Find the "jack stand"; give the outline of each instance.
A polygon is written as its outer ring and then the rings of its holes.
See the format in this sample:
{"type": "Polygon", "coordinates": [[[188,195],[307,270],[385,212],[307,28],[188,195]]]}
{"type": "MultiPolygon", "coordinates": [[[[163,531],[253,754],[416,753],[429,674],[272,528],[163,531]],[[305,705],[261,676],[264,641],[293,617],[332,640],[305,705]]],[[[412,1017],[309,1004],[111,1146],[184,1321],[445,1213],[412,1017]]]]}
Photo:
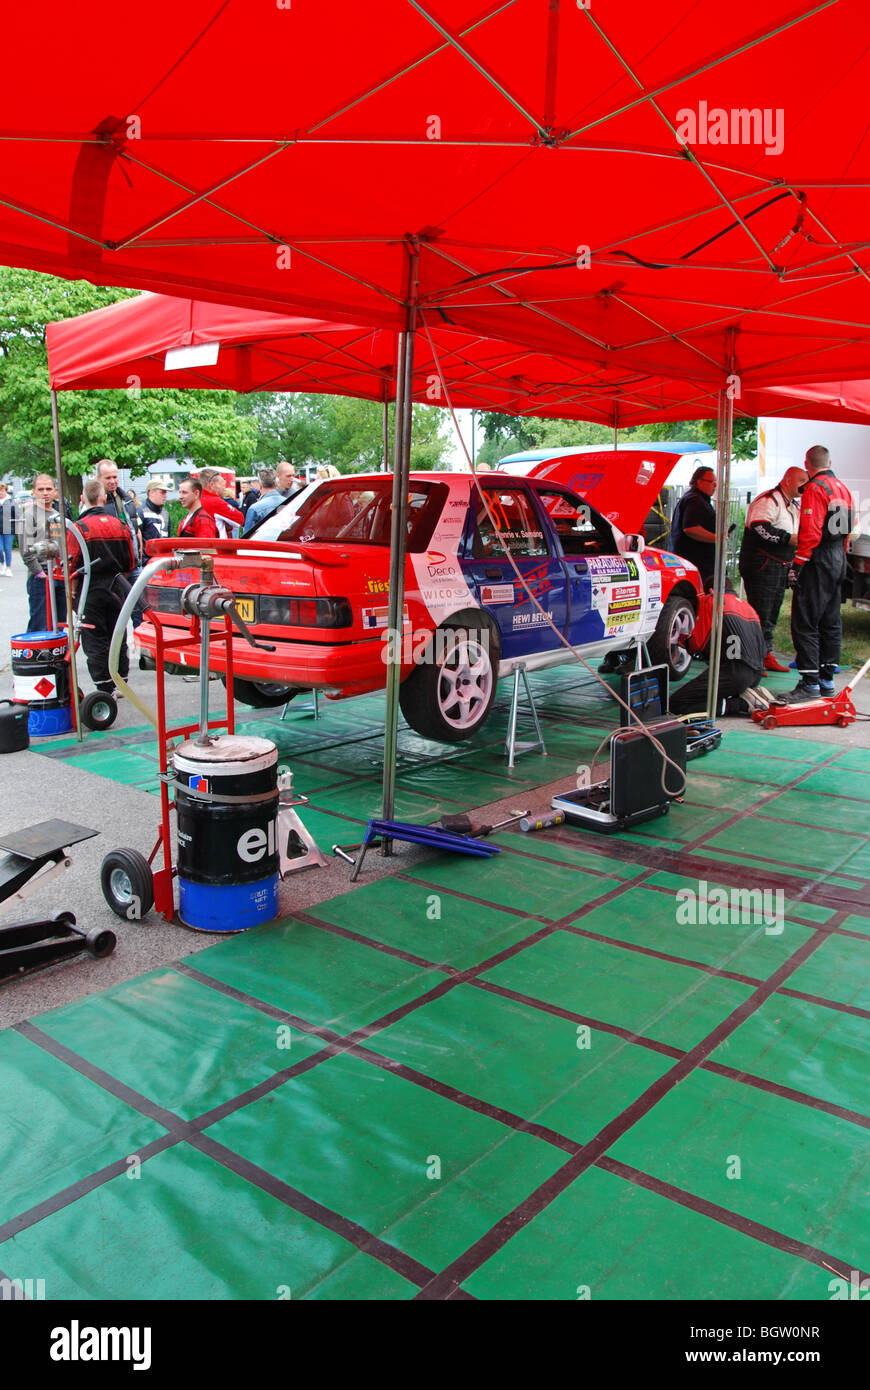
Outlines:
{"type": "Polygon", "coordinates": [[[313,701],[303,704],[299,704],[292,701],[287,701],[283,707],[280,718],[281,722],[285,720],[292,703],[294,712],[304,711],[308,713],[313,711],[313,716],[316,721],[320,718],[319,711],[319,691],[313,688],[310,693],[313,695],[313,701]]]}
{"type": "Polygon", "coordinates": [[[543,735],[529,683],[525,665],[521,664],[514,668],[513,677],[513,687],[508,734],[504,748],[508,758],[508,768],[512,769],[515,765],[516,755],[540,748],[542,755],[547,756],[543,735]],[[531,716],[537,737],[534,741],[517,741],[517,722],[519,710],[520,677],[522,677],[531,716]]]}
{"type": "Polygon", "coordinates": [[[279,786],[279,808],[276,831],[279,848],[279,870],[282,880],[291,873],[309,868],[326,867],[327,860],[296,812],[295,807],[308,804],[308,797],[292,793],[292,775],[279,786]]]}
{"type": "Polygon", "coordinates": [[[638,642],[635,648],[635,670],[639,670],[648,668],[652,665],[645,642],[638,642]]]}

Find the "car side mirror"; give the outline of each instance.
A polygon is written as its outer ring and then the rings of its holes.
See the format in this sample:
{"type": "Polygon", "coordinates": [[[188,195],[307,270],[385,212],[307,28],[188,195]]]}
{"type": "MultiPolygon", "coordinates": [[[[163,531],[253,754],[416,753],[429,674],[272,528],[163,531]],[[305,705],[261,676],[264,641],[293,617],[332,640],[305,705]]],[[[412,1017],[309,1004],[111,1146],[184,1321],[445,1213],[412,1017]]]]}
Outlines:
{"type": "Polygon", "coordinates": [[[617,543],[617,547],[620,554],[633,553],[641,553],[645,548],[645,541],[643,535],[633,534],[627,534],[620,537],[617,543]]]}

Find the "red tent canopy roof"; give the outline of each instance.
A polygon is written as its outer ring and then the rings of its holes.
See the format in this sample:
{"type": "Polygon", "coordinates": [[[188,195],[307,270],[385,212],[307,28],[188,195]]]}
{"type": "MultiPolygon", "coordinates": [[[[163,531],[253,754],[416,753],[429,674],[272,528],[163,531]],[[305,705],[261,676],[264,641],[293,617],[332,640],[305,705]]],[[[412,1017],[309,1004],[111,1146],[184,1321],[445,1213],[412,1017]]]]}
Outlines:
{"type": "Polygon", "coordinates": [[[870,58],[870,13],[864,0],[676,0],[664,8],[642,0],[446,0],[382,0],[376,18],[355,0],[283,8],[217,0],[158,0],[82,27],[82,8],[51,0],[45,6],[14,7],[6,17],[6,48],[19,54],[0,91],[0,261],[67,275],[356,324],[401,327],[412,291],[430,323],[635,372],[718,385],[733,370],[750,386],[870,377],[870,143],[864,137],[870,58]]]}
{"type": "MultiPolygon", "coordinates": [[[[57,390],[138,387],[322,392],[388,401],[395,397],[395,333],[390,330],[273,314],[147,293],[47,327],[50,385],[57,390]],[[216,364],[166,370],[166,353],[173,348],[220,343],[216,364]]],[[[414,395],[420,402],[525,415],[587,420],[624,427],[648,422],[716,417],[718,392],[707,383],[679,382],[628,369],[610,368],[535,351],[443,326],[420,336],[415,360],[414,395]]],[[[734,402],[738,415],[783,415],[861,423],[870,422],[870,382],[851,382],[775,391],[747,390],[734,402]]]]}

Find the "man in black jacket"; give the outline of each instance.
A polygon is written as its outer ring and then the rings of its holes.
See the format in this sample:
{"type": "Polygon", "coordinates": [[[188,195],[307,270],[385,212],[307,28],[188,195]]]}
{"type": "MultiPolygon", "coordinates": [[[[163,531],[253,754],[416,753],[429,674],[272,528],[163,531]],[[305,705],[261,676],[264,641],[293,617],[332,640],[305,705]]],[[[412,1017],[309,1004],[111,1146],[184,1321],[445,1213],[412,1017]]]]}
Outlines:
{"type": "Polygon", "coordinates": [[[146,502],[138,511],[143,549],[149,540],[167,538],[171,534],[170,519],[166,506],[167,489],[164,485],[157,483],[150,483],[147,489],[146,502]]]}
{"type": "MultiPolygon", "coordinates": [[[[108,657],[112,635],[124,597],[136,567],[136,560],[129,528],[120,520],[114,507],[107,505],[107,493],[100,479],[87,479],[83,487],[84,506],[77,523],[87,545],[91,564],[91,574],[85,609],[83,613],[82,641],[90,674],[97,689],[105,693],[112,693],[115,687],[108,670],[108,657]]],[[[74,532],[69,532],[68,549],[70,573],[77,576],[77,589],[80,594],[84,568],[79,544],[74,532]]],[[[125,635],[122,643],[118,665],[120,675],[126,678],[129,670],[129,657],[125,635]]]]}

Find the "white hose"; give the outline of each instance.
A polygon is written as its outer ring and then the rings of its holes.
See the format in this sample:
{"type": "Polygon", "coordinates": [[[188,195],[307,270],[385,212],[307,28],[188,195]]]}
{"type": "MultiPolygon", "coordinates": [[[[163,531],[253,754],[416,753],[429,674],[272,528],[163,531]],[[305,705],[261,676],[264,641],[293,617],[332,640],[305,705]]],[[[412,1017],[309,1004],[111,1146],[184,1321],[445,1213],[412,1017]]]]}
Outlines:
{"type": "Polygon", "coordinates": [[[163,556],[153,561],[143,569],[131,588],[121,608],[112,636],[109,653],[108,665],[111,678],[124,695],[155,728],[159,728],[157,716],[136,694],[120,674],[118,664],[121,648],[126,632],[127,624],[142,592],[152,577],[159,572],[179,568],[180,561],[172,556],[163,556]]]}

